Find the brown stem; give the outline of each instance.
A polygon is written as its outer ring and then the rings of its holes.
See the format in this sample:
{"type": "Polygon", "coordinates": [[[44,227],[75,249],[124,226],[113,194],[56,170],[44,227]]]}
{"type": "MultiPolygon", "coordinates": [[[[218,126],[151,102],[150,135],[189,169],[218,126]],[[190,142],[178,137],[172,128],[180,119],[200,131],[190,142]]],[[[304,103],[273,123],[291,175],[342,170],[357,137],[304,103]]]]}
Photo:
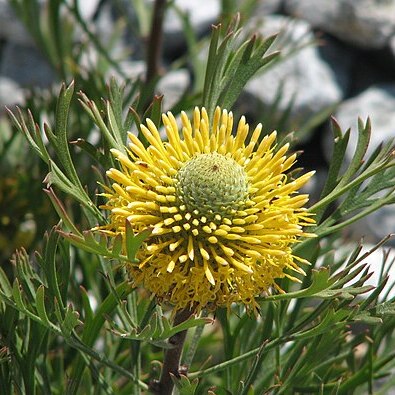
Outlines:
{"type": "Polygon", "coordinates": [[[160,61],[162,44],[163,38],[163,28],[162,30],[164,16],[167,3],[167,0],[156,0],[154,6],[151,29],[147,47],[147,57],[146,82],[147,86],[159,73],[160,61]]]}
{"type": "MultiPolygon", "coordinates": [[[[187,330],[184,330],[170,337],[168,341],[172,347],[166,350],[164,358],[163,366],[160,381],[152,384],[151,389],[153,393],[159,395],[171,395],[174,385],[171,376],[172,373],[175,377],[179,377],[179,371],[180,367],[179,365],[183,347],[187,332],[187,330]]],[[[192,312],[185,308],[177,313],[174,319],[174,326],[180,324],[185,321],[191,316],[192,312]]]]}

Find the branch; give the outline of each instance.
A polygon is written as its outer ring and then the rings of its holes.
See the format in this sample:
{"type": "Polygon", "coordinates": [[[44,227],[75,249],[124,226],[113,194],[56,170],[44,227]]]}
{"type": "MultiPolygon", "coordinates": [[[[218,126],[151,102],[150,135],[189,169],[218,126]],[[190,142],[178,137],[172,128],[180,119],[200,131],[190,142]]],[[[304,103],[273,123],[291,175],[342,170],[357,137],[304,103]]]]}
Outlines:
{"type": "Polygon", "coordinates": [[[156,0],[155,3],[153,13],[151,29],[147,47],[147,59],[146,80],[146,84],[149,85],[155,78],[159,73],[159,64],[161,53],[162,44],[163,38],[163,29],[162,31],[163,22],[167,1],[165,0],[156,0]]]}
{"type": "MultiPolygon", "coordinates": [[[[172,380],[172,375],[178,378],[180,376],[179,369],[180,359],[187,332],[187,330],[178,333],[169,338],[169,343],[172,347],[166,350],[164,360],[161,377],[159,382],[155,382],[151,384],[150,388],[153,393],[157,395],[171,395],[174,384],[172,380]]],[[[173,325],[176,326],[186,321],[191,316],[192,312],[187,309],[185,309],[178,312],[175,316],[173,325]]]]}

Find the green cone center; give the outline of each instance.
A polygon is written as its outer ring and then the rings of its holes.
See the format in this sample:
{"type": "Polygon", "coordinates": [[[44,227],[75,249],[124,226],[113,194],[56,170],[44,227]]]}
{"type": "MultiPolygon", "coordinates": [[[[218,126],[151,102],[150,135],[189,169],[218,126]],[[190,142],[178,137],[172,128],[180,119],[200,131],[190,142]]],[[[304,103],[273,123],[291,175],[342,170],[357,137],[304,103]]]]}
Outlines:
{"type": "Polygon", "coordinates": [[[178,197],[187,207],[191,211],[196,209],[201,213],[206,215],[219,213],[223,215],[227,213],[231,210],[238,209],[243,205],[248,195],[248,183],[247,176],[243,168],[232,158],[214,152],[207,154],[199,154],[188,161],[179,171],[178,176],[178,197]]]}

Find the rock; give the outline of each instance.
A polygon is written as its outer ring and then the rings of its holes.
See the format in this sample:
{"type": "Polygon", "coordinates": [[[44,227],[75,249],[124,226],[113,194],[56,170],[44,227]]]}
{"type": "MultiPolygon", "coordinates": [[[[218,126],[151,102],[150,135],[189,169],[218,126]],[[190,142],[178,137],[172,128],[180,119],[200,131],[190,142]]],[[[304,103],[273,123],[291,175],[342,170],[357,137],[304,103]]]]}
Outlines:
{"type": "MultiPolygon", "coordinates": [[[[371,233],[376,236],[377,241],[382,239],[390,234],[394,234],[395,230],[395,205],[388,205],[390,206],[385,206],[370,215],[366,218],[367,228],[367,233],[371,233]]],[[[387,245],[388,244],[395,248],[395,239],[393,238],[388,241],[387,245]]]]}
{"type": "Polygon", "coordinates": [[[354,96],[359,94],[370,87],[370,86],[385,83],[390,83],[394,82],[395,57],[393,57],[389,47],[378,50],[357,50],[353,60],[351,89],[350,96],[354,96]]]}
{"type": "Polygon", "coordinates": [[[327,34],[319,34],[317,48],[320,58],[329,66],[332,71],[338,86],[341,87],[342,93],[342,98],[346,97],[353,87],[354,81],[354,75],[355,71],[358,67],[358,58],[359,52],[365,52],[357,50],[349,44],[346,44],[327,34]]]}
{"type": "Polygon", "coordinates": [[[395,35],[390,39],[389,46],[390,50],[394,60],[395,58],[395,35]]]}
{"type": "MultiPolygon", "coordinates": [[[[390,284],[395,281],[395,266],[393,265],[389,268],[389,264],[395,257],[395,248],[389,248],[387,244],[383,247],[379,248],[369,255],[363,262],[366,263],[370,266],[370,270],[374,274],[366,281],[365,285],[371,285],[376,287],[380,281],[380,272],[385,254],[388,254],[388,259],[385,267],[390,269],[388,275],[389,273],[389,281],[384,289],[382,296],[388,289],[390,284]]],[[[361,253],[362,254],[367,252],[373,249],[375,245],[365,244],[361,253]]],[[[388,299],[389,299],[395,296],[395,287],[389,292],[388,299]]]]}
{"type": "Polygon", "coordinates": [[[165,74],[163,78],[159,82],[157,88],[157,92],[164,95],[162,104],[162,108],[163,112],[170,110],[179,100],[187,89],[190,83],[189,72],[184,69],[178,69],[180,70],[171,71],[165,74]]]}
{"type": "Polygon", "coordinates": [[[23,106],[24,102],[24,95],[23,91],[19,85],[11,79],[0,75],[0,116],[5,106],[10,107],[17,104],[18,105],[23,106]]]}
{"type": "Polygon", "coordinates": [[[264,1],[258,2],[255,12],[258,15],[264,15],[276,13],[280,11],[283,1],[281,0],[266,0],[264,1]]]}
{"type": "Polygon", "coordinates": [[[275,49],[282,49],[283,59],[278,63],[271,66],[249,81],[245,89],[247,95],[241,100],[248,109],[258,112],[262,106],[269,108],[276,100],[280,89],[282,96],[276,108],[279,113],[286,111],[290,103],[294,102],[291,109],[291,128],[297,127],[314,114],[333,105],[342,99],[345,87],[339,85],[335,72],[320,56],[319,50],[311,44],[314,39],[309,23],[302,21],[293,21],[285,16],[267,16],[258,27],[259,31],[264,37],[277,32],[281,32],[274,45],[269,51],[270,53],[275,49]],[[294,53],[289,54],[297,47],[303,47],[294,53]]]}
{"type": "Polygon", "coordinates": [[[174,6],[169,8],[165,16],[164,23],[164,30],[165,34],[181,34],[183,31],[182,22],[174,7],[178,9],[179,11],[188,15],[191,24],[195,31],[195,32],[200,33],[208,29],[212,23],[216,21],[220,14],[221,8],[220,1],[214,0],[207,2],[202,6],[201,0],[174,0],[174,6]]]}
{"type": "MultiPolygon", "coordinates": [[[[102,1],[94,17],[94,22],[90,23],[90,27],[99,38],[102,45],[110,51],[109,56],[115,59],[120,58],[119,54],[123,54],[123,57],[131,52],[135,51],[136,42],[138,42],[138,38],[136,34],[125,42],[122,38],[122,25],[127,23],[129,21],[128,16],[123,15],[119,15],[114,12],[115,6],[110,2],[104,2],[102,1]],[[119,20],[116,18],[122,18],[122,22],[119,20]],[[114,38],[119,37],[119,40],[114,38]]],[[[123,27],[126,29],[135,29],[135,21],[129,25],[123,27]]]]}
{"type": "MultiPolygon", "coordinates": [[[[360,116],[365,123],[368,116],[372,123],[372,129],[371,140],[366,155],[366,159],[370,155],[379,144],[383,142],[387,142],[395,138],[395,114],[394,110],[395,106],[395,84],[380,84],[371,87],[357,96],[344,101],[339,107],[335,114],[335,117],[339,123],[343,131],[351,127],[349,143],[345,155],[345,159],[346,163],[350,163],[354,155],[358,137],[357,120],[360,116]]],[[[373,235],[373,242],[377,242],[390,233],[395,232],[395,206],[391,205],[382,208],[360,221],[350,226],[350,232],[355,233],[365,232],[363,233],[373,235]]],[[[332,134],[331,137],[327,137],[325,143],[327,147],[323,150],[326,152],[332,152],[332,134]]],[[[391,241],[392,245],[395,245],[394,239],[391,241]]]]}
{"type": "MultiPolygon", "coordinates": [[[[97,10],[100,2],[100,0],[85,0],[83,1],[77,1],[77,5],[79,12],[81,16],[84,20],[88,20],[91,19],[97,10]]],[[[67,3],[71,4],[75,1],[73,0],[66,0],[67,3]]]]}
{"type": "MultiPolygon", "coordinates": [[[[221,11],[221,0],[215,0],[205,1],[203,6],[201,0],[175,0],[170,2],[165,14],[163,24],[163,55],[165,63],[170,63],[180,55],[184,54],[186,47],[186,39],[183,27],[182,17],[180,13],[187,16],[191,27],[194,33],[199,37],[210,32],[211,25],[217,22],[221,11]]],[[[123,17],[133,25],[126,27],[126,45],[133,50],[133,60],[139,60],[145,58],[146,54],[146,45],[151,27],[151,22],[149,18],[154,6],[154,0],[142,0],[142,9],[138,12],[134,6],[134,2],[126,1],[122,1],[119,6],[112,8],[116,16],[123,17]],[[139,14],[144,14],[143,17],[144,22],[140,27],[139,33],[143,36],[144,42],[136,38],[136,27],[139,23],[139,14]]]]}
{"type": "MultiPolygon", "coordinates": [[[[19,20],[12,7],[9,0],[0,0],[0,38],[24,45],[33,45],[33,41],[30,33],[26,29],[23,23],[19,20]]],[[[100,0],[86,0],[77,2],[78,9],[83,19],[91,19],[98,7],[100,0]]],[[[39,7],[44,7],[47,2],[44,0],[38,0],[39,7]]],[[[67,0],[67,3],[71,4],[73,0],[67,0]]]]}
{"type": "Polygon", "coordinates": [[[332,34],[340,39],[354,44],[363,48],[381,48],[387,45],[390,39],[395,33],[395,0],[389,0],[383,1],[377,0],[286,0],[284,5],[286,12],[293,16],[302,18],[308,21],[315,27],[332,34]]]}
{"type": "MultiPolygon", "coordinates": [[[[159,81],[154,94],[164,95],[162,106],[162,111],[168,111],[176,104],[188,87],[190,80],[189,72],[185,69],[180,69],[178,70],[168,71],[159,81]]],[[[135,80],[139,78],[144,80],[146,69],[145,61],[136,61],[126,60],[119,63],[119,66],[123,73],[130,79],[135,80]]],[[[107,77],[108,79],[114,76],[118,79],[121,84],[123,77],[118,73],[112,69],[107,77]]]]}
{"type": "MultiPolygon", "coordinates": [[[[369,272],[373,273],[371,277],[363,284],[365,285],[370,285],[376,288],[380,280],[380,273],[382,266],[384,256],[388,253],[388,259],[384,268],[389,269],[389,280],[381,295],[384,295],[387,290],[389,290],[390,285],[395,281],[395,266],[390,264],[391,260],[395,259],[395,249],[390,247],[386,243],[384,247],[380,247],[374,251],[363,260],[361,264],[367,263],[370,269],[369,272]]],[[[334,252],[336,261],[337,261],[343,258],[345,263],[349,257],[351,252],[356,247],[356,243],[348,244],[349,243],[339,245],[334,252]]],[[[368,243],[364,241],[362,249],[359,255],[359,257],[368,252],[373,250],[376,244],[374,243],[368,243]]],[[[390,291],[390,292],[387,300],[395,296],[395,286],[390,291]]],[[[337,273],[344,269],[344,264],[334,273],[337,273]]],[[[346,286],[350,285],[356,281],[351,281],[346,286]]],[[[371,291],[364,295],[367,296],[372,292],[371,291]]]]}
{"type": "MultiPolygon", "coordinates": [[[[91,6],[84,10],[86,15],[85,19],[88,23],[90,31],[98,38],[102,48],[107,54],[108,58],[113,60],[113,63],[107,66],[99,65],[100,70],[104,66],[106,70],[106,75],[110,78],[114,75],[122,74],[124,67],[126,72],[132,71],[132,78],[137,74],[133,71],[136,69],[135,60],[142,57],[136,55],[136,42],[138,42],[138,38],[135,34],[133,40],[124,40],[125,31],[123,30],[128,28],[126,25],[122,27],[127,20],[125,15],[121,16],[119,14],[113,15],[113,7],[107,2],[102,2],[98,8],[96,0],[92,0],[91,6]],[[133,54],[133,60],[131,60],[131,54],[133,54]]],[[[93,43],[90,45],[83,44],[84,48],[78,61],[82,68],[91,69],[100,62],[102,62],[104,57],[99,48],[93,43]]],[[[81,27],[77,25],[74,33],[75,41],[83,42],[89,39],[81,27]]],[[[128,74],[123,77],[128,79],[128,74]]],[[[132,28],[136,25],[131,23],[132,28]]]]}
{"type": "MultiPolygon", "coordinates": [[[[119,67],[123,74],[128,78],[134,80],[139,78],[144,79],[145,74],[146,70],[146,66],[144,61],[122,60],[124,61],[119,62],[119,67]]],[[[115,73],[115,77],[122,79],[123,77],[113,69],[112,68],[108,74],[108,78],[112,77],[115,73]]]]}
{"type": "Polygon", "coordinates": [[[188,15],[190,23],[196,35],[200,36],[210,31],[211,24],[216,23],[221,11],[221,5],[219,0],[214,0],[206,1],[203,5],[201,0],[176,0],[173,2],[174,6],[169,7],[166,13],[163,26],[164,32],[164,38],[163,43],[165,51],[172,52],[179,50],[180,47],[185,46],[185,36],[180,15],[176,12],[175,7],[181,12],[188,15]]]}
{"type": "Polygon", "coordinates": [[[8,0],[0,0],[0,40],[11,41],[18,44],[25,45],[33,45],[33,41],[30,35],[22,23],[17,17],[8,0]]]}
{"type": "Polygon", "coordinates": [[[0,68],[0,75],[12,79],[18,84],[23,87],[38,87],[43,88],[48,87],[56,80],[56,73],[46,61],[40,52],[34,47],[8,42],[3,50],[0,68]]]}
{"type": "Polygon", "coordinates": [[[349,144],[346,153],[346,158],[349,162],[354,155],[358,135],[357,122],[358,117],[361,117],[364,123],[369,116],[372,123],[372,131],[371,140],[367,154],[371,153],[382,141],[387,141],[395,137],[395,110],[395,84],[379,84],[371,87],[360,94],[341,103],[335,113],[335,116],[343,131],[350,127],[351,131],[349,144]]]}

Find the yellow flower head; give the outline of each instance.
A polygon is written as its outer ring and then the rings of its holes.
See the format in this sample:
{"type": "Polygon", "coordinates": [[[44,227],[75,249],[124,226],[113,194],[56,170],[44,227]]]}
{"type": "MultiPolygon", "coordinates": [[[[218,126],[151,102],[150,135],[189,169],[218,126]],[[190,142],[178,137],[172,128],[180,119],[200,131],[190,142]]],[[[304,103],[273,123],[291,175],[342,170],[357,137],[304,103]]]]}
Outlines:
{"type": "Polygon", "coordinates": [[[228,306],[234,302],[242,302],[248,307],[255,307],[255,297],[267,293],[270,287],[277,287],[274,279],[286,276],[293,279],[288,270],[304,273],[296,261],[306,262],[292,254],[292,246],[302,236],[311,236],[301,228],[314,223],[304,207],[309,197],[296,191],[307,182],[314,172],[308,173],[292,181],[285,174],[295,162],[296,154],[286,157],[288,144],[275,151],[276,132],[260,138],[262,126],[258,125],[251,134],[243,116],[239,122],[236,133],[232,135],[233,115],[217,107],[211,124],[205,109],[194,109],[192,124],[185,112],[181,114],[182,128],[181,133],[172,112],[162,115],[168,141],[163,142],[155,124],[149,118],[141,130],[149,144],[147,149],[135,135],[129,134],[128,156],[113,148],[112,153],[120,163],[120,170],[110,169],[106,175],[115,182],[103,195],[108,199],[103,208],[110,211],[109,224],[101,229],[112,237],[121,234],[125,239],[125,222],[129,221],[136,233],[150,227],[152,234],[138,253],[139,265],[128,264],[131,278],[137,286],[141,284],[161,299],[171,302],[176,309],[189,308],[199,310],[205,307],[228,306]]]}

